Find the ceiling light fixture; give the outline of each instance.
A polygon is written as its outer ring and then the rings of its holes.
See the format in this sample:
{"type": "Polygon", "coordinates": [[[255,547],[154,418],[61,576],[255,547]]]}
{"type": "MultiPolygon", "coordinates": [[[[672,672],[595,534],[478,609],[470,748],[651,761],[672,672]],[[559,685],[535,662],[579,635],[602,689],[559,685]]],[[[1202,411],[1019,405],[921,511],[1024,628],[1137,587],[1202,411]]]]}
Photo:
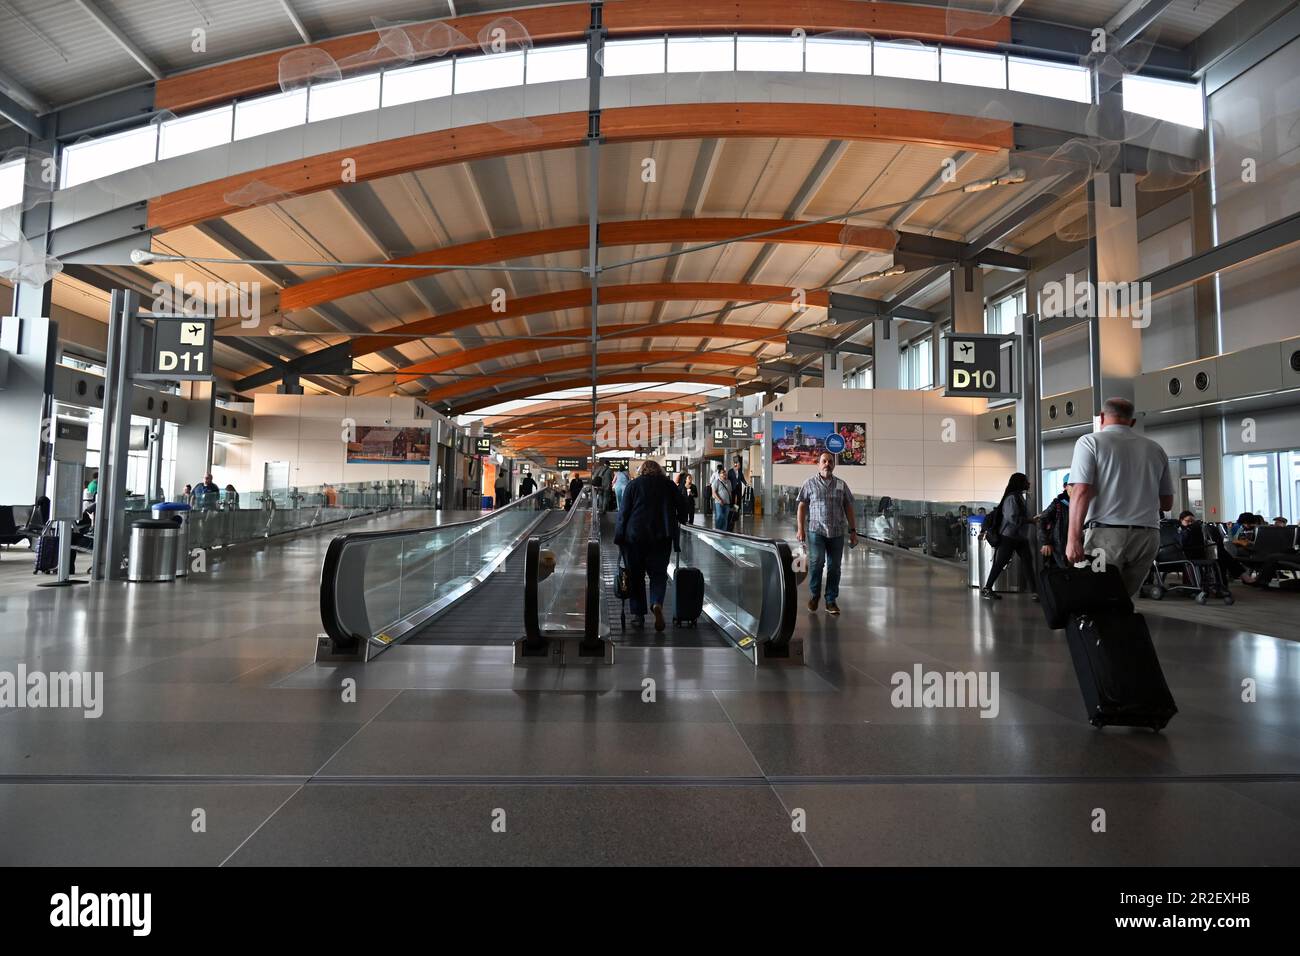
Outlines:
{"type": "Polygon", "coordinates": [[[1000,186],[1018,184],[1026,181],[1026,174],[1023,168],[1015,168],[1000,176],[986,179],[975,180],[961,187],[964,193],[974,193],[986,190],[995,186],[1000,186]]]}

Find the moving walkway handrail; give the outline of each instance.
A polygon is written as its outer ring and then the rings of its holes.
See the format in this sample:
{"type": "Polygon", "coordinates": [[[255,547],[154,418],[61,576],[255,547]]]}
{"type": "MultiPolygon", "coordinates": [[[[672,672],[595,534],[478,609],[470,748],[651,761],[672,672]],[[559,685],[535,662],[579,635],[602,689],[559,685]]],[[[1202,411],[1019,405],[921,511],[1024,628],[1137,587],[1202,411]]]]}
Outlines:
{"type": "MultiPolygon", "coordinates": [[[[545,648],[548,637],[541,626],[539,594],[538,590],[541,552],[544,543],[564,534],[579,513],[594,508],[590,482],[586,482],[580,496],[571,506],[560,524],[548,531],[529,538],[525,553],[525,582],[524,615],[525,644],[531,651],[545,648]]],[[[589,531],[586,554],[587,562],[583,639],[584,644],[599,641],[600,558],[599,551],[599,526],[598,513],[592,513],[592,531],[589,531]]]]}
{"type": "MultiPolygon", "coordinates": [[[[379,541],[414,537],[420,535],[486,525],[517,509],[540,500],[541,491],[536,491],[493,511],[470,519],[425,527],[353,532],[335,537],[329,544],[322,568],[320,591],[320,605],[322,622],[329,645],[329,651],[318,652],[318,658],[345,659],[351,656],[366,659],[374,636],[365,617],[365,588],[364,561],[354,560],[353,556],[364,556],[366,550],[359,545],[369,545],[379,541]],[[358,607],[361,613],[359,619],[354,612],[358,607]]],[[[393,638],[384,644],[394,643],[423,623],[449,601],[445,596],[422,604],[385,631],[393,638]]],[[[518,546],[520,540],[542,520],[544,512],[538,511],[536,519],[502,550],[502,557],[493,563],[493,568],[518,546]]],[[[481,572],[471,577],[478,584],[485,575],[481,572]]],[[[460,597],[464,592],[451,596],[450,601],[460,597]]]]}
{"type": "MultiPolygon", "coordinates": [[[[791,642],[797,622],[798,587],[793,565],[793,553],[785,540],[765,538],[682,523],[681,530],[705,542],[709,538],[741,541],[747,546],[775,554],[775,566],[765,578],[763,584],[763,612],[759,621],[760,627],[755,634],[743,633],[737,622],[728,619],[718,620],[719,616],[727,618],[722,608],[714,604],[715,613],[710,615],[723,632],[742,650],[749,651],[751,647],[743,642],[749,637],[753,643],[762,644],[764,656],[770,658],[785,658],[790,656],[791,642]],[[768,596],[774,588],[779,598],[775,611],[769,611],[768,596]]],[[[708,600],[709,582],[706,573],[706,604],[708,600]]]]}

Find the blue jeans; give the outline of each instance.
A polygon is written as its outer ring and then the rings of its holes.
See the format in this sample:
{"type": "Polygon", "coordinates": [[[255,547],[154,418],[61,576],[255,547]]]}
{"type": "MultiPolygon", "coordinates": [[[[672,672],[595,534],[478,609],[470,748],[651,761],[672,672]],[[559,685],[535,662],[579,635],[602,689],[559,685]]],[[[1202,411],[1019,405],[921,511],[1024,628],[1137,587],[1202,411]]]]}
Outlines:
{"type": "Polygon", "coordinates": [[[729,511],[729,506],[714,501],[714,529],[722,531],[728,530],[729,511]]]}
{"type": "Polygon", "coordinates": [[[810,530],[808,535],[809,553],[809,584],[811,596],[816,599],[821,591],[823,567],[826,567],[825,599],[827,604],[835,603],[838,593],[841,561],[844,543],[844,536],[832,537],[810,530]]]}

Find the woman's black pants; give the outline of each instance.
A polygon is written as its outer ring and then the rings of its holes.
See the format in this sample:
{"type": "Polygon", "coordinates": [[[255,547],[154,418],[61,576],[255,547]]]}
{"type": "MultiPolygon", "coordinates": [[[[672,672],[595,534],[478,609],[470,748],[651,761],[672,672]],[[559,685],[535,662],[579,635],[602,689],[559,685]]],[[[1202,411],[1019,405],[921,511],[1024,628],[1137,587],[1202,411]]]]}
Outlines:
{"type": "Polygon", "coordinates": [[[991,589],[999,576],[1014,555],[1019,555],[1032,592],[1037,593],[1037,565],[1028,540],[1014,540],[1004,537],[995,548],[993,562],[984,588],[991,589]]]}

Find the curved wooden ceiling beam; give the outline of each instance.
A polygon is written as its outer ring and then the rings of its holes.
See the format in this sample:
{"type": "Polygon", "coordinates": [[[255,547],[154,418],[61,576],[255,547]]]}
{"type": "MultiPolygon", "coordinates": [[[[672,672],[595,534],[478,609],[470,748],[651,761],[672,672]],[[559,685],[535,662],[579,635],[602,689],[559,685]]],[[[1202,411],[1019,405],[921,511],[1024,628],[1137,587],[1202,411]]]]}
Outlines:
{"type": "MultiPolygon", "coordinates": [[[[588,245],[588,226],[584,224],[487,239],[426,251],[388,261],[392,264],[416,265],[433,263],[451,265],[481,265],[586,249],[588,245]]],[[[797,221],[776,219],[716,218],[639,220],[600,223],[599,235],[601,247],[682,243],[691,244],[718,241],[797,225],[797,221]]],[[[285,287],[280,294],[280,311],[287,313],[426,276],[435,275],[447,270],[399,270],[376,267],[343,272],[285,287]]],[[[840,246],[865,251],[892,252],[897,246],[898,233],[894,230],[856,225],[846,234],[842,223],[817,223],[769,237],[749,241],[826,246],[840,246]]]]}
{"type": "MultiPolygon", "coordinates": [[[[468,395],[489,386],[562,372],[590,368],[592,364],[591,356],[583,355],[525,365],[500,372],[442,385],[429,390],[425,400],[432,402],[468,395]]],[[[683,364],[716,366],[731,369],[756,366],[756,360],[753,356],[735,353],[715,352],[701,352],[694,350],[627,350],[599,353],[596,358],[597,367],[625,365],[636,366],[674,362],[683,364]]],[[[678,379],[673,373],[665,371],[659,378],[678,379]]],[[[734,375],[729,384],[734,384],[734,375]]]]}
{"type": "MultiPolygon", "coordinates": [[[[456,414],[466,414],[507,402],[532,399],[539,395],[591,386],[591,380],[589,376],[535,384],[505,392],[472,398],[460,403],[447,403],[456,414]]],[[[598,376],[598,385],[684,382],[718,386],[735,386],[736,375],[696,373],[677,370],[665,370],[657,373],[637,372],[602,374],[598,376]]]]}
{"type": "MultiPolygon", "coordinates": [[[[342,149],[222,178],[161,195],[149,201],[148,229],[163,232],[227,215],[248,207],[247,192],[284,197],[338,188],[345,161],[353,161],[357,181],[370,181],[413,171],[483,159],[580,146],[586,142],[588,119],[586,111],[528,117],[528,136],[519,135],[518,121],[480,124],[424,133],[342,149]]],[[[602,140],[611,143],[651,140],[744,137],[829,139],[920,144],[972,151],[991,152],[1013,147],[1011,122],[920,110],[834,104],[737,102],[610,108],[602,112],[602,140]]]]}
{"type": "MultiPolygon", "coordinates": [[[[463,328],[561,310],[590,308],[591,294],[589,288],[579,288],[507,300],[504,312],[495,312],[490,305],[477,306],[404,324],[384,331],[382,335],[360,336],[353,340],[352,355],[356,358],[401,343],[400,335],[409,335],[409,341],[428,335],[442,334],[463,328]]],[[[785,286],[712,282],[671,282],[667,283],[640,283],[600,287],[600,305],[609,305],[653,301],[745,301],[769,299],[791,301],[792,288],[785,286]]],[[[827,307],[830,301],[828,292],[809,291],[805,294],[808,307],[827,307]]],[[[674,323],[667,322],[646,328],[646,337],[652,337],[673,328],[674,323]]]]}
{"type": "MultiPolygon", "coordinates": [[[[568,339],[550,343],[533,339],[505,341],[446,354],[402,368],[396,373],[396,384],[402,384],[426,375],[443,373],[497,358],[568,346],[581,346],[589,349],[589,344],[568,339]]],[[[636,338],[665,338],[690,337],[747,340],[780,341],[786,338],[788,331],[769,327],[734,324],[683,323],[666,324],[662,333],[642,323],[607,326],[599,328],[601,340],[636,338]]],[[[546,336],[569,337],[582,332],[580,327],[545,333],[546,336]]]]}
{"type": "MultiPolygon", "coordinates": [[[[602,17],[610,37],[650,33],[755,32],[790,32],[798,27],[810,34],[845,30],[883,37],[904,37],[978,47],[1011,42],[1011,19],[982,13],[894,3],[862,3],[857,0],[818,0],[814,3],[793,3],[783,0],[651,0],[607,0],[602,17]]],[[[314,47],[347,66],[350,72],[404,64],[399,52],[404,39],[394,31],[369,31],[236,60],[162,79],[155,86],[155,109],[188,110],[280,88],[280,63],[285,54],[314,47]]],[[[527,31],[530,42],[582,41],[590,19],[589,3],[569,3],[509,10],[401,25],[400,29],[428,49],[446,49],[447,53],[479,51],[479,37],[504,15],[514,19],[527,31]]]]}

